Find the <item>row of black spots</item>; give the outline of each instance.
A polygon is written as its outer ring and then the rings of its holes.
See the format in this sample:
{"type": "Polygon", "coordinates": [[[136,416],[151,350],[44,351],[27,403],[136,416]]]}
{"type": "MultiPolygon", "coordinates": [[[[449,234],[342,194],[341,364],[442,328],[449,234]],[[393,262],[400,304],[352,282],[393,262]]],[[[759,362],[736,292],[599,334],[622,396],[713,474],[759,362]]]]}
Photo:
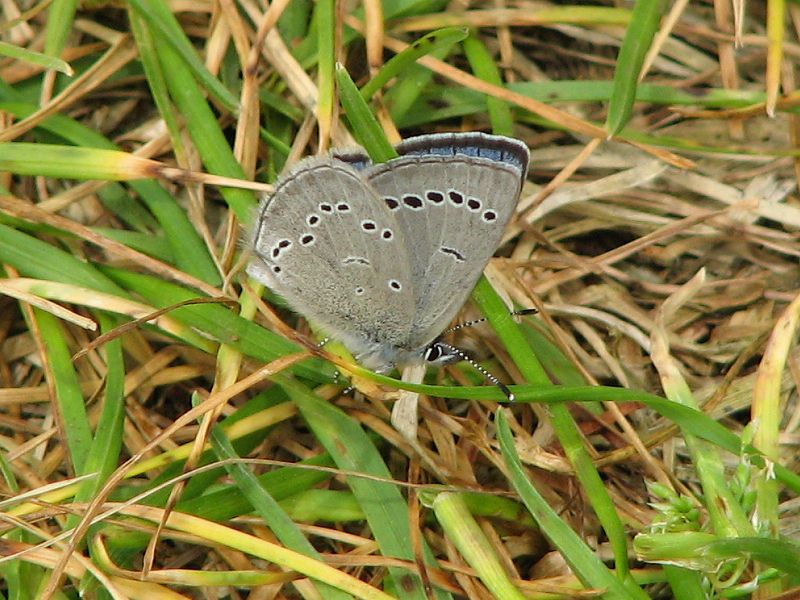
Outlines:
{"type": "MultiPolygon", "coordinates": [[[[274,261],[279,260],[282,254],[290,249],[293,244],[291,240],[283,238],[279,240],[275,246],[274,245],[271,251],[271,256],[274,261]]],[[[299,239],[300,246],[309,247],[313,246],[316,242],[316,237],[312,233],[306,232],[299,239]]],[[[281,267],[275,264],[271,268],[274,273],[278,274],[282,271],[281,267]]]]}
{"type": "Polygon", "coordinates": [[[478,212],[482,207],[482,203],[478,198],[472,197],[466,197],[459,191],[451,189],[452,190],[448,190],[448,196],[451,202],[455,206],[462,206],[466,204],[467,209],[471,212],[478,212]]]}
{"type": "MultiPolygon", "coordinates": [[[[377,232],[378,228],[378,224],[374,221],[369,219],[361,220],[361,227],[364,232],[368,233],[372,233],[377,232]]],[[[380,238],[386,241],[389,241],[393,239],[394,235],[393,231],[389,228],[383,228],[380,233],[380,238]]]]}
{"type": "MultiPolygon", "coordinates": [[[[401,204],[413,210],[420,210],[423,206],[422,198],[414,194],[407,194],[399,200],[393,196],[387,196],[383,199],[390,210],[395,210],[399,208],[401,204]]],[[[478,212],[483,206],[478,198],[473,197],[465,198],[463,194],[457,190],[451,189],[447,191],[447,197],[453,206],[463,206],[465,201],[469,210],[473,212],[478,212]]],[[[443,204],[445,200],[445,193],[437,190],[429,190],[425,192],[425,199],[432,204],[437,206],[443,204]]]]}
{"type": "MultiPolygon", "coordinates": [[[[291,240],[287,239],[280,239],[277,243],[272,249],[271,254],[273,260],[278,260],[283,252],[285,252],[289,250],[293,244],[291,240]]],[[[276,264],[271,265],[271,269],[276,275],[282,273],[282,268],[276,264]]]]}
{"type": "Polygon", "coordinates": [[[274,246],[271,252],[273,259],[278,259],[283,252],[288,250],[291,247],[292,243],[289,239],[282,239],[274,246]]]}
{"type": "Polygon", "coordinates": [[[332,214],[335,212],[341,212],[345,213],[351,211],[351,207],[350,204],[344,201],[334,204],[327,202],[323,202],[319,203],[318,207],[319,211],[328,214],[332,214]]]}
{"type": "MultiPolygon", "coordinates": [[[[448,199],[453,206],[459,207],[465,205],[470,212],[479,212],[483,206],[479,198],[471,197],[465,197],[464,194],[454,189],[450,189],[446,193],[436,190],[429,190],[425,192],[425,199],[431,204],[436,206],[441,205],[448,199]]],[[[394,211],[404,206],[412,210],[422,210],[424,207],[423,199],[419,196],[414,194],[406,194],[401,199],[391,196],[384,197],[384,201],[389,209],[394,211]]],[[[494,210],[488,209],[481,216],[483,221],[488,223],[497,220],[497,214],[494,210]]]]}
{"type": "MultiPolygon", "coordinates": [[[[476,213],[480,211],[482,207],[482,203],[478,198],[470,197],[465,199],[463,194],[454,190],[450,190],[448,193],[451,203],[456,206],[460,206],[466,203],[467,209],[471,212],[476,213]]],[[[491,223],[497,219],[497,212],[491,209],[487,209],[482,213],[481,218],[485,223],[491,223]]]]}
{"type": "MultiPolygon", "coordinates": [[[[316,241],[316,237],[311,232],[306,232],[300,237],[299,241],[302,246],[307,247],[313,246],[316,241]]],[[[369,233],[377,231],[378,227],[377,223],[372,220],[366,219],[361,221],[361,226],[362,230],[369,233]]],[[[390,228],[384,228],[381,232],[381,237],[386,240],[391,240],[394,234],[390,228]]],[[[278,247],[281,247],[281,244],[290,244],[289,240],[282,240],[273,251],[273,255],[276,259],[279,253],[278,247]]],[[[309,218],[315,216],[317,215],[309,215],[309,218]]]]}
{"type": "MultiPolygon", "coordinates": [[[[318,210],[323,213],[332,214],[335,212],[344,213],[350,212],[352,208],[350,204],[344,201],[333,204],[328,202],[322,202],[318,204],[318,210]]],[[[315,213],[309,213],[306,217],[306,223],[311,227],[315,227],[319,225],[321,221],[320,215],[315,213]]]]}
{"type": "MultiPolygon", "coordinates": [[[[472,197],[465,198],[462,193],[451,188],[447,193],[450,202],[455,206],[461,206],[465,204],[468,210],[475,213],[479,212],[483,206],[481,202],[478,198],[472,197]]],[[[482,213],[481,218],[484,222],[489,223],[497,220],[497,212],[491,209],[487,209],[482,213]]],[[[428,191],[428,199],[435,203],[441,203],[444,199],[441,192],[433,191],[428,191]]]]}

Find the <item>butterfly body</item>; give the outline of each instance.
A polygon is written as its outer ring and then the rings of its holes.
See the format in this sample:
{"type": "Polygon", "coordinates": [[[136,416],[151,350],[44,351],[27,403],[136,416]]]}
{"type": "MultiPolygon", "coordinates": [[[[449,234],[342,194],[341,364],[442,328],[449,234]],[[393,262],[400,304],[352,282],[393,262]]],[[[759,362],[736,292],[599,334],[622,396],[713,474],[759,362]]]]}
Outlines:
{"type": "Polygon", "coordinates": [[[528,147],[514,139],[477,133],[427,135],[409,139],[397,146],[399,157],[382,164],[374,164],[362,153],[340,153],[303,160],[277,182],[273,194],[262,203],[251,241],[253,257],[247,272],[285,298],[291,307],[349,348],[361,365],[382,372],[398,366],[448,358],[435,341],[461,308],[500,241],[505,226],[512,215],[528,168],[528,147]]]}

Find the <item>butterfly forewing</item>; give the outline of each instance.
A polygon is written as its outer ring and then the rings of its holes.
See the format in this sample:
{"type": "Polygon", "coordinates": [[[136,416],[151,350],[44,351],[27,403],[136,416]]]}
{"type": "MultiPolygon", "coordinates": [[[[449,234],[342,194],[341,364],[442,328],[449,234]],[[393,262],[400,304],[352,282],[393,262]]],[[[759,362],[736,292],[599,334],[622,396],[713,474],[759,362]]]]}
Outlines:
{"type": "Polygon", "coordinates": [[[417,145],[415,137],[397,148],[408,152],[405,156],[366,169],[367,178],[394,213],[409,248],[409,263],[414,289],[414,327],[407,344],[412,347],[425,347],[439,335],[463,305],[489,259],[497,248],[506,225],[512,216],[527,169],[528,151],[520,142],[473,133],[469,136],[425,136],[424,143],[417,145]]]}
{"type": "Polygon", "coordinates": [[[297,311],[318,325],[329,335],[344,342],[356,354],[374,345],[401,345],[407,338],[414,319],[413,295],[403,233],[395,218],[354,168],[330,157],[305,160],[276,185],[273,195],[262,204],[252,242],[254,258],[248,268],[248,273],[278,293],[297,311]]]}

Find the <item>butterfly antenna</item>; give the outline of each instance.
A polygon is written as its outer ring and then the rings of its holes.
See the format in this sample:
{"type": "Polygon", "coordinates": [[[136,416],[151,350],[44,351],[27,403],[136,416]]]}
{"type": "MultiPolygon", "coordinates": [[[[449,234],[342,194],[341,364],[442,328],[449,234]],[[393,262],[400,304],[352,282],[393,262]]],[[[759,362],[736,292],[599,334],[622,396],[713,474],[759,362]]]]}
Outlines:
{"type": "Polygon", "coordinates": [[[489,381],[494,385],[499,388],[506,397],[509,402],[515,402],[515,397],[508,387],[504,384],[495,376],[479,364],[464,352],[458,348],[443,342],[437,342],[436,344],[447,351],[451,355],[456,356],[460,359],[467,362],[477,370],[489,381]]]}
{"type": "MultiPolygon", "coordinates": [[[[475,319],[461,323],[443,331],[441,335],[445,335],[459,330],[464,328],[471,327],[480,323],[487,321],[486,317],[475,319]]],[[[524,309],[510,312],[510,316],[523,316],[537,313],[538,309],[532,308],[530,309],[524,309]]]]}

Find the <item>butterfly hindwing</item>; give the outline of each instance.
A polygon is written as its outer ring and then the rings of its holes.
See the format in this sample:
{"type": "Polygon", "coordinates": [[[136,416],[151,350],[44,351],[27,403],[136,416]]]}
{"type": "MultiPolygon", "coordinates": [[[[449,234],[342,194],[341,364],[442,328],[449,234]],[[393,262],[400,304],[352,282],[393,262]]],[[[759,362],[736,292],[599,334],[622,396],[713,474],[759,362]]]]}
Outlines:
{"type": "Polygon", "coordinates": [[[393,214],[387,210],[372,188],[352,166],[330,157],[304,160],[276,184],[275,191],[261,206],[252,241],[254,257],[247,272],[283,297],[292,308],[320,326],[325,333],[342,341],[355,353],[369,350],[372,344],[401,344],[407,339],[414,317],[411,283],[408,262],[402,258],[406,251],[403,234],[393,214]]]}

